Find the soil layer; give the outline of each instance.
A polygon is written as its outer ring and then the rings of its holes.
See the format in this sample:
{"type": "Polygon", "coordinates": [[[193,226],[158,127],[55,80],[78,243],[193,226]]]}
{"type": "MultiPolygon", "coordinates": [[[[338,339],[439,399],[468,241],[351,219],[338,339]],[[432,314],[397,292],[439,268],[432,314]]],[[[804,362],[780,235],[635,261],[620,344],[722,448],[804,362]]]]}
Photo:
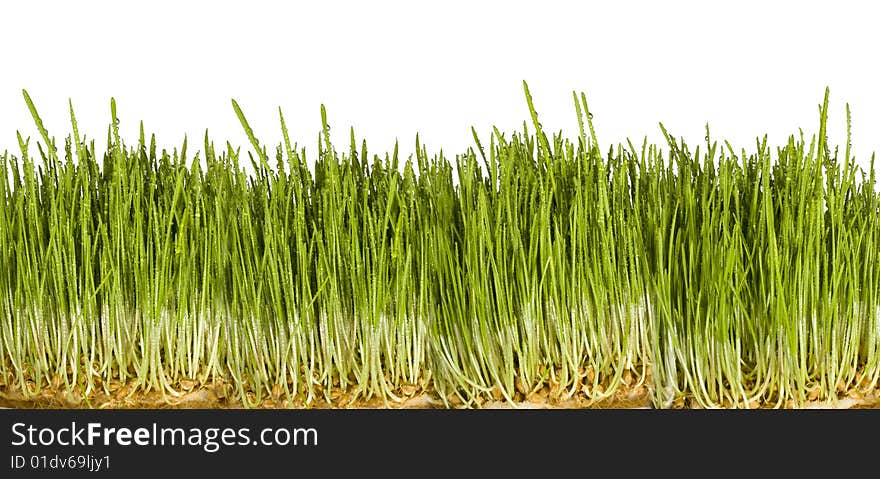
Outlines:
{"type": "MultiPolygon", "coordinates": [[[[320,389],[308,404],[303,396],[288,400],[278,387],[270,394],[264,394],[259,400],[253,392],[246,392],[251,407],[264,408],[315,408],[320,409],[343,408],[398,409],[451,408],[517,408],[540,409],[551,408],[578,409],[582,408],[601,409],[646,409],[654,407],[647,387],[642,382],[629,385],[622,385],[611,395],[598,400],[589,398],[582,390],[570,395],[546,386],[531,392],[517,391],[511,400],[505,399],[499,391],[490,398],[480,399],[467,405],[454,395],[448,396],[445,403],[433,389],[416,386],[406,386],[394,392],[399,400],[358,396],[336,389],[326,395],[320,389]]],[[[35,396],[27,397],[19,391],[0,384],[0,407],[7,408],[51,409],[204,409],[241,408],[246,407],[229,383],[219,381],[203,384],[187,381],[176,385],[176,395],[137,388],[134,382],[124,383],[113,381],[106,389],[102,386],[86,394],[77,386],[71,392],[59,387],[44,389],[35,396]]],[[[853,408],[880,408],[880,389],[867,393],[850,392],[830,401],[812,399],[800,407],[808,408],[848,409],[853,408]]],[[[672,402],[669,407],[679,409],[700,408],[692,398],[682,397],[672,402]]],[[[772,408],[773,404],[753,404],[752,408],[772,408]]],[[[795,404],[789,401],[783,407],[794,408],[795,404]]]]}

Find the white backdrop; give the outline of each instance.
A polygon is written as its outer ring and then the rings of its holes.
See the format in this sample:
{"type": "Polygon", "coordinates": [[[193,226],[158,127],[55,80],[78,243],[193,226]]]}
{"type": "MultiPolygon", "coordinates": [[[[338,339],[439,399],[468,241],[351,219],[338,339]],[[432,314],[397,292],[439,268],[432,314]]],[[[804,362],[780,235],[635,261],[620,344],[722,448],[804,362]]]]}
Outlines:
{"type": "Polygon", "coordinates": [[[575,135],[576,124],[571,90],[586,91],[602,146],[627,139],[661,142],[659,120],[674,134],[694,143],[703,141],[705,123],[709,121],[714,136],[751,149],[757,135],[769,134],[770,144],[780,144],[800,127],[809,135],[818,130],[817,106],[827,85],[831,88],[830,136],[832,144],[845,144],[845,101],[853,107],[853,150],[862,165],[880,145],[880,95],[877,54],[879,13],[875,2],[740,1],[736,2],[644,1],[589,2],[533,1],[446,1],[194,2],[154,0],[150,2],[60,1],[2,2],[0,13],[0,150],[17,151],[16,129],[35,140],[38,135],[20,93],[28,88],[51,134],[61,139],[70,132],[67,99],[73,99],[81,130],[103,145],[109,120],[109,97],[116,96],[124,138],[133,144],[141,118],[148,132],[156,132],[160,146],[173,147],[189,134],[191,152],[199,148],[206,127],[215,143],[249,147],[228,100],[236,97],[261,140],[273,145],[281,140],[276,108],[282,107],[292,136],[313,154],[320,125],[319,103],[326,104],[336,144],[347,147],[349,125],[376,152],[385,152],[399,138],[404,155],[412,152],[417,130],[431,152],[457,153],[472,145],[470,126],[487,136],[493,124],[503,131],[519,128],[528,115],[520,81],[528,80],[543,126],[575,135]]]}

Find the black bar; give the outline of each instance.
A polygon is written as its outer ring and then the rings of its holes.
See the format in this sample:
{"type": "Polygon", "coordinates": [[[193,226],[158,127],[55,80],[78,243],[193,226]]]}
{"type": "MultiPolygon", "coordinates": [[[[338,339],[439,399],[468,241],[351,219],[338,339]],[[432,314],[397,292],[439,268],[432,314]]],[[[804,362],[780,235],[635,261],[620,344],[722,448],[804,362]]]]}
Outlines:
{"type": "MultiPolygon", "coordinates": [[[[23,410],[1,409],[3,477],[141,477],[242,477],[269,472],[291,472],[277,477],[300,477],[307,471],[327,478],[354,473],[352,478],[391,477],[493,477],[528,477],[527,470],[539,474],[574,473],[574,477],[592,477],[598,470],[618,470],[626,478],[637,472],[667,477],[690,476],[696,464],[709,463],[716,472],[741,471],[757,478],[775,465],[790,473],[801,467],[814,472],[818,464],[839,456],[851,459],[838,465],[848,471],[865,461],[877,471],[876,455],[880,416],[878,410],[816,411],[503,410],[23,410]],[[28,426],[37,434],[43,427],[43,442],[63,429],[60,440],[70,442],[68,429],[79,431],[84,442],[88,440],[89,422],[97,433],[92,445],[12,445],[29,439],[28,426]],[[163,428],[181,428],[189,445],[152,445],[163,428]],[[273,428],[266,438],[273,442],[289,442],[288,446],[259,444],[262,429],[273,428]],[[230,427],[227,439],[244,445],[222,445],[221,429],[230,427]],[[147,430],[138,437],[150,445],[133,444],[138,427],[147,430]],[[104,445],[105,428],[117,429],[109,433],[110,445],[104,445]],[[95,471],[98,462],[108,460],[110,467],[95,471]],[[71,457],[84,469],[71,470],[71,457]],[[126,446],[114,442],[119,438],[133,442],[126,446]],[[119,433],[118,428],[129,428],[133,434],[119,433]],[[238,434],[247,427],[248,435],[238,434]]],[[[166,432],[166,441],[182,437],[178,431],[166,432]]]]}

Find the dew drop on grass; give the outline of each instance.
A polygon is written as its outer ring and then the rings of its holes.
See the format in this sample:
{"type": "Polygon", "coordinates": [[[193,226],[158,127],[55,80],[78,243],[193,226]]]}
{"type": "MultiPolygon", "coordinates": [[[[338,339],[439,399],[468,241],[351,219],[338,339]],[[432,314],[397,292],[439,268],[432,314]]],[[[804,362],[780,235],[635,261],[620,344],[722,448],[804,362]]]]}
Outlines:
{"type": "Polygon", "coordinates": [[[589,112],[588,114],[588,118],[591,119],[593,119],[594,116],[593,113],[589,112]]]}

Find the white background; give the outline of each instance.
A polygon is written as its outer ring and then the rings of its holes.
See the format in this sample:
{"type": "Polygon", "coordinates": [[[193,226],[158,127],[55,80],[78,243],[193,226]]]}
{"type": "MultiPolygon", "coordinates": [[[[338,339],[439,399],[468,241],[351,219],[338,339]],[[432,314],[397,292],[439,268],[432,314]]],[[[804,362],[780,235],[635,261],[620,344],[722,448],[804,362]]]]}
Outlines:
{"type": "Polygon", "coordinates": [[[627,139],[662,142],[657,122],[691,142],[702,142],[707,120],[714,135],[753,150],[756,136],[768,133],[771,144],[781,144],[801,127],[808,136],[818,130],[818,105],[827,85],[831,88],[831,144],[845,144],[845,101],[852,105],[854,152],[862,165],[880,145],[880,77],[878,73],[878,11],[873,2],[740,1],[736,2],[639,1],[591,2],[529,1],[212,2],[3,1],[0,11],[0,150],[17,151],[16,129],[36,140],[38,135],[21,95],[22,87],[30,92],[51,134],[60,140],[70,133],[67,99],[73,99],[81,130],[104,145],[109,117],[109,97],[116,97],[123,134],[129,144],[136,142],[139,120],[169,149],[189,135],[191,153],[200,148],[206,127],[218,145],[249,146],[230,105],[231,96],[239,101],[259,138],[273,147],[281,138],[276,109],[282,106],[292,137],[314,154],[320,125],[319,104],[326,104],[335,142],[345,149],[350,125],[375,153],[387,151],[398,138],[404,156],[412,152],[417,130],[430,152],[460,153],[472,144],[471,125],[487,137],[492,125],[509,133],[529,117],[520,82],[528,80],[543,126],[575,136],[576,124],[571,90],[586,91],[602,148],[627,139]]]}

